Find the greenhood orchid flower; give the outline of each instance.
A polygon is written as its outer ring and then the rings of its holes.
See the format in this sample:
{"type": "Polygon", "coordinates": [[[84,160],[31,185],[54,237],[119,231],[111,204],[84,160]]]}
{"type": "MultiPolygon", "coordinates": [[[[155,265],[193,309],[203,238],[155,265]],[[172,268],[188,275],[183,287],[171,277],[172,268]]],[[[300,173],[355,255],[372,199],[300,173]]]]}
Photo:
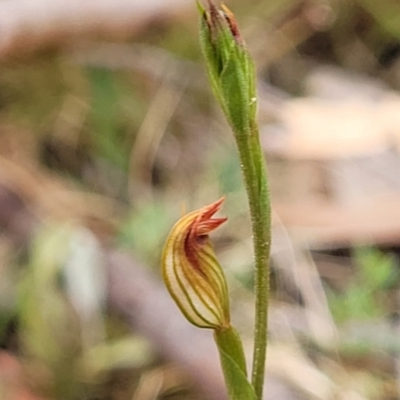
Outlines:
{"type": "Polygon", "coordinates": [[[169,292],[186,318],[193,324],[199,327],[219,330],[223,330],[230,327],[229,301],[226,280],[222,269],[217,260],[208,235],[228,219],[226,218],[213,218],[214,214],[219,210],[224,200],[222,197],[220,200],[184,216],[174,225],[168,237],[163,251],[162,260],[163,277],[169,292]]]}

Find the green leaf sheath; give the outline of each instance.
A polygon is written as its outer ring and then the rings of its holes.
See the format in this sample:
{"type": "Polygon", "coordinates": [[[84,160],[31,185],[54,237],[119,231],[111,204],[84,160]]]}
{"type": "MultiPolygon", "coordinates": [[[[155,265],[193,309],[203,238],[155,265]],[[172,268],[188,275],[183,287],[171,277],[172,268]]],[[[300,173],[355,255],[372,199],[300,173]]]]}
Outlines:
{"type": "Polygon", "coordinates": [[[229,395],[231,400],[254,400],[256,399],[253,387],[252,387],[247,378],[245,359],[242,344],[236,330],[232,327],[224,330],[214,330],[214,337],[219,351],[222,368],[229,395]]]}

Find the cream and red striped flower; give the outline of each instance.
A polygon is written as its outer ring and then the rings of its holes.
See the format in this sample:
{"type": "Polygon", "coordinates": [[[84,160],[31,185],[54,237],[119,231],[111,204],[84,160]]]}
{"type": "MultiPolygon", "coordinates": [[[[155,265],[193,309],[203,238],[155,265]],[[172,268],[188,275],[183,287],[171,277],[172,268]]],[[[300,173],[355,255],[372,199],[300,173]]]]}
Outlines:
{"type": "Polygon", "coordinates": [[[208,235],[228,219],[223,217],[215,218],[214,214],[219,210],[224,200],[223,198],[211,204],[184,216],[174,225],[167,239],[162,256],[163,277],[169,292],[182,312],[191,323],[201,328],[222,329],[230,327],[229,302],[226,281],[223,271],[217,260],[208,235]]]}

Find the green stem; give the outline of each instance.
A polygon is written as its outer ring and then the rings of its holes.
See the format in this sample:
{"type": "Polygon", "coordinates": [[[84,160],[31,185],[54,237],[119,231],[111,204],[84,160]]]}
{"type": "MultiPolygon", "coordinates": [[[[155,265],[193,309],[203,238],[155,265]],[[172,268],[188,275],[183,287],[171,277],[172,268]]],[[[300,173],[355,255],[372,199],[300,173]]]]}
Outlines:
{"type": "Polygon", "coordinates": [[[255,294],[256,298],[255,313],[255,324],[252,381],[257,399],[262,399],[265,370],[267,339],[268,305],[269,291],[269,260],[271,241],[271,214],[270,197],[266,172],[266,167],[262,150],[260,144],[257,124],[253,123],[249,132],[234,132],[238,148],[248,198],[251,217],[255,258],[255,294]]]}

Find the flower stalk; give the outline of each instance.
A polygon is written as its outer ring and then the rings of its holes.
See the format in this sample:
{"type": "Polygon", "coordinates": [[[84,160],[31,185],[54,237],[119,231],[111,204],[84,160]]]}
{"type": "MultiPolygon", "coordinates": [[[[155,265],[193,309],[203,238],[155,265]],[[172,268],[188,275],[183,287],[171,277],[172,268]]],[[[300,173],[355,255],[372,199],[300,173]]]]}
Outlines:
{"type": "Polygon", "coordinates": [[[264,158],[260,143],[258,125],[256,120],[257,102],[257,97],[255,85],[255,74],[253,62],[241,37],[233,14],[223,5],[219,10],[208,0],[208,11],[198,4],[200,15],[200,42],[205,59],[209,78],[216,97],[234,133],[240,159],[250,210],[255,257],[255,293],[256,299],[254,349],[253,356],[252,382],[257,399],[261,399],[263,390],[266,356],[269,284],[269,261],[271,237],[271,221],[270,198],[264,158]]]}

